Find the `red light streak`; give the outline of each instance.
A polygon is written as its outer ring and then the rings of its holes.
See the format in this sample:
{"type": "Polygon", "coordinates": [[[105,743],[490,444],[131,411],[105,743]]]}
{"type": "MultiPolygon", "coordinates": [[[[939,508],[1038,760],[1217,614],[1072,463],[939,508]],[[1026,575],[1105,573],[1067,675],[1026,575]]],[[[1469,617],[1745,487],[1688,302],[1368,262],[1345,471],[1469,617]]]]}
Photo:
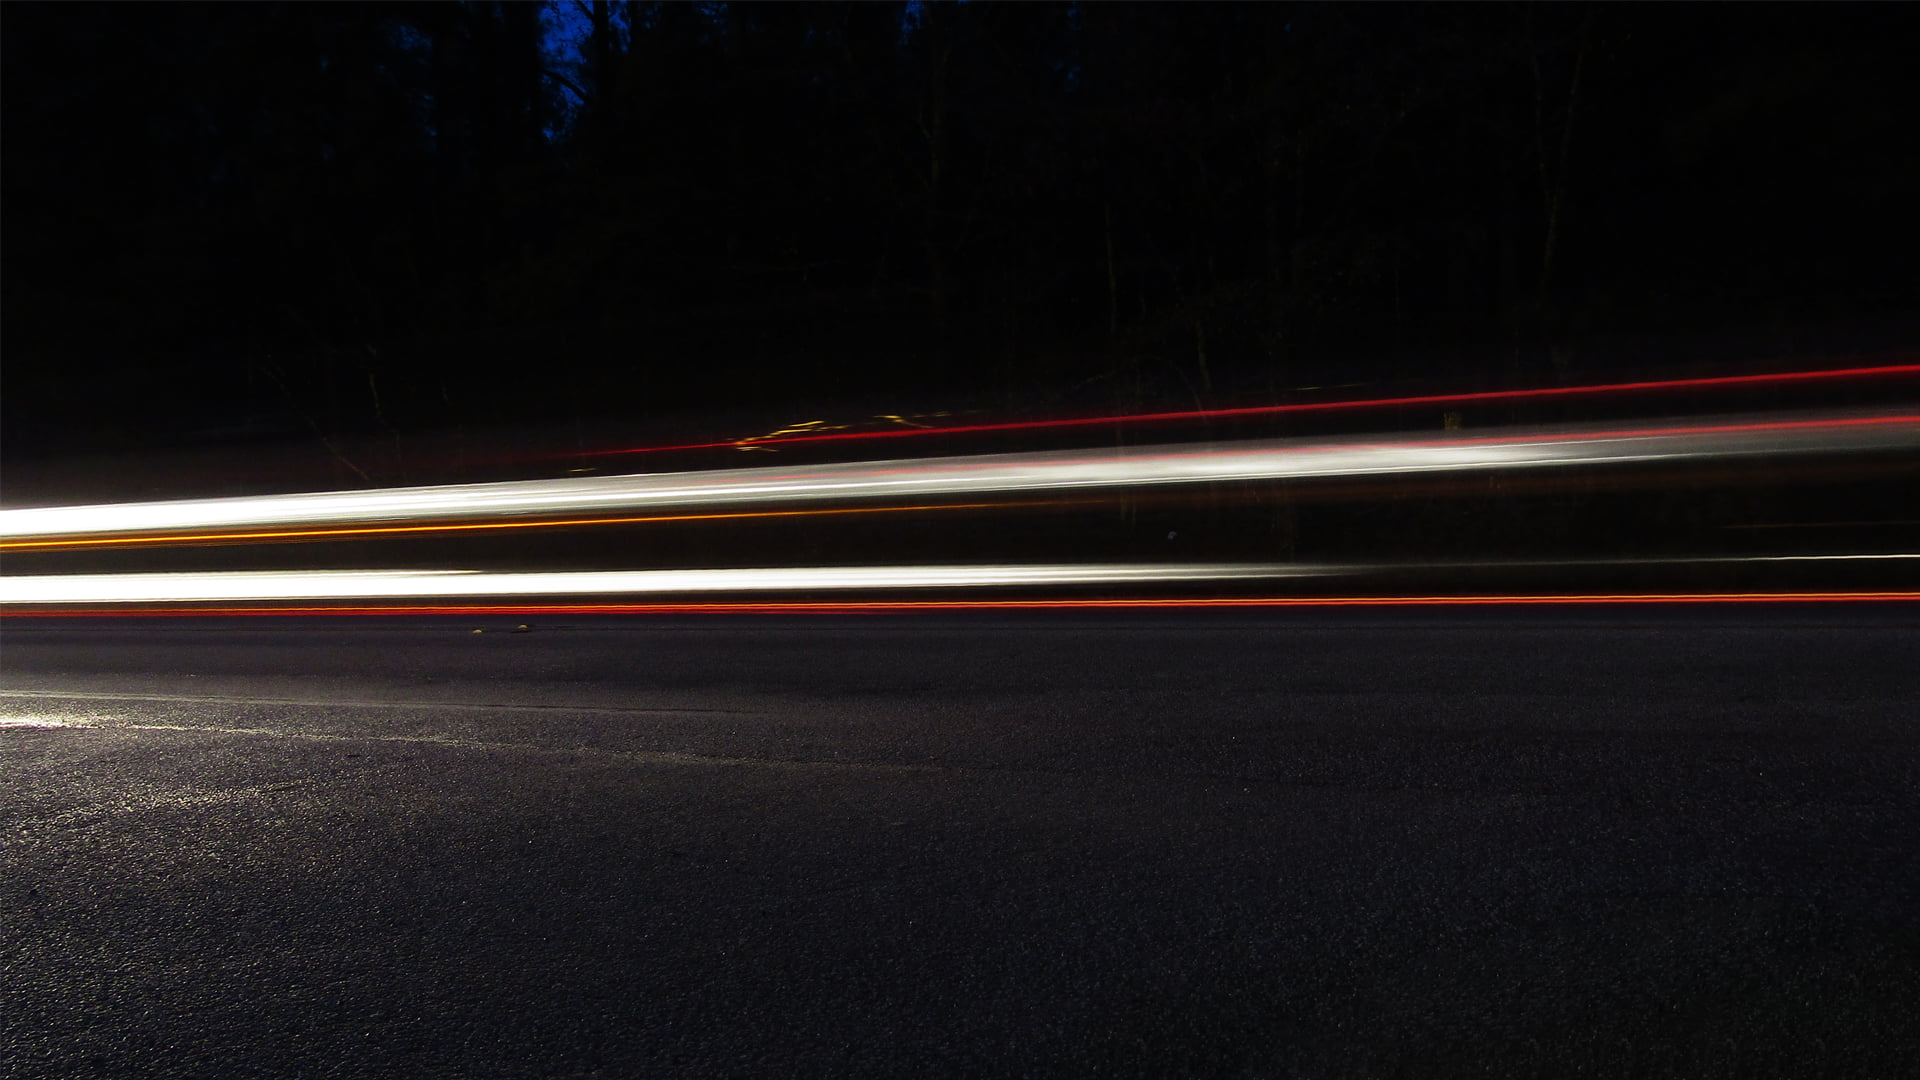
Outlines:
{"type": "Polygon", "coordinates": [[[589,457],[827,442],[866,441],[959,434],[1060,429],[1109,424],[1135,424],[1234,419],[1419,406],[1456,405],[1596,396],[1605,394],[1708,389],[1789,384],[1852,378],[1879,378],[1920,375],[1920,363],[1853,368],[1589,385],[1471,392],[1374,399],[1364,399],[1028,421],[1012,421],[943,427],[833,433],[596,451],[577,456],[589,457]]]}

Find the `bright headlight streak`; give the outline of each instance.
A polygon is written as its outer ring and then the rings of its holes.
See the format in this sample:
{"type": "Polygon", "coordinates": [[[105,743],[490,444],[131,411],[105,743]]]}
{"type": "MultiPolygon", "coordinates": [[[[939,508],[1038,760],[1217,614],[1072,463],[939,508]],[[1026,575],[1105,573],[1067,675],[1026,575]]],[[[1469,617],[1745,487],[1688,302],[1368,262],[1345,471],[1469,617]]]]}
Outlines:
{"type": "Polygon", "coordinates": [[[1645,593],[1276,596],[1233,598],[1122,598],[824,601],[762,601],[530,604],[257,606],[249,607],[83,607],[25,612],[12,617],[45,618],[369,617],[448,616],[464,618],[487,615],[526,617],[533,616],[840,615],[1004,611],[1128,610],[1278,610],[1302,608],[1396,608],[1618,606],[1757,604],[1911,604],[1920,601],[1920,591],[1860,591],[1856,592],[1645,593]]]}
{"type": "Polygon", "coordinates": [[[1433,473],[1690,460],[1730,460],[1785,455],[1920,447],[1920,414],[1876,414],[1655,428],[1591,427],[1566,431],[1509,433],[1502,436],[1429,440],[1274,441],[946,458],[531,481],[167,502],[0,510],[0,540],[202,530],[598,513],[683,507],[988,494],[1326,477],[1433,473]]]}
{"type": "Polygon", "coordinates": [[[1320,567],[1259,564],[1182,564],[908,566],[651,570],[592,572],[489,572],[465,570],[256,571],[0,577],[0,605],[155,603],[342,599],[346,600],[742,592],[1143,584],[1311,577],[1331,572],[1320,567]]]}
{"type": "Polygon", "coordinates": [[[1563,569],[1849,560],[1920,560],[1920,554],[1877,554],[1718,557],[1349,564],[1202,563],[1198,564],[1070,564],[681,569],[675,570],[500,572],[454,569],[432,570],[236,571],[0,577],[0,606],[105,605],[266,601],[377,600],[843,591],[1104,585],[1120,587],[1180,583],[1375,576],[1404,571],[1478,571],[1533,568],[1563,569]]]}
{"type": "Polygon", "coordinates": [[[1041,503],[1003,501],[992,503],[946,503],[918,505],[720,513],[532,520],[454,524],[348,527],[324,529],[284,529],[249,532],[153,534],[118,537],[15,541],[0,541],[0,550],[31,550],[107,546],[113,547],[253,541],[291,541],[407,535],[625,525],[775,519],[801,517],[890,514],[935,511],[992,509],[1060,504],[1052,501],[1041,503]]]}

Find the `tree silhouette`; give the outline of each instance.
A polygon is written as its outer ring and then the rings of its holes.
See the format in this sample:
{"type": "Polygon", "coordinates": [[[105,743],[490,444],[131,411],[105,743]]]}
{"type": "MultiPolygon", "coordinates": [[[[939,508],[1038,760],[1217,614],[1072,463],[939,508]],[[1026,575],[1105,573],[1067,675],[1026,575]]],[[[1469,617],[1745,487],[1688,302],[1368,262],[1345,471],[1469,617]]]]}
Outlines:
{"type": "Polygon", "coordinates": [[[10,453],[149,442],[262,420],[332,434],[597,415],[632,419],[797,402],[1032,409],[1270,397],[1298,386],[1408,377],[1456,385],[1570,378],[1609,361],[1608,337],[1715,330],[1780,349],[1844,348],[1870,323],[1914,312],[1914,15],[1905,6],[1746,9],[1443,5],[689,4],[569,0],[566,6],[511,3],[70,5],[13,3],[4,11],[5,439],[10,453]],[[576,64],[553,47],[557,15],[582,28],[576,64]]]}

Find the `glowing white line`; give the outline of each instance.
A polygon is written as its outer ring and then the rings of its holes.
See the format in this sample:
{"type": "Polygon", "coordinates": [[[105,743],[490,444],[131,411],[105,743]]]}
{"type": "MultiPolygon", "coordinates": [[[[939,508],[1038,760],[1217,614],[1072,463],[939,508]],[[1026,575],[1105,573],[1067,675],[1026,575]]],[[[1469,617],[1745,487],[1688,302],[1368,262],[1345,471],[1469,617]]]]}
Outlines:
{"type": "Polygon", "coordinates": [[[1183,582],[1313,576],[1327,572],[1317,567],[1252,564],[1112,565],[909,566],[652,570],[597,572],[488,572],[468,570],[390,571],[353,570],[292,572],[258,571],[0,577],[0,605],[278,600],[662,594],[796,590],[848,590],[1183,582]]]}
{"type": "Polygon", "coordinates": [[[1790,561],[1891,560],[1913,560],[1920,559],[1920,554],[1891,553],[1887,554],[1847,554],[1744,557],[1744,561],[1771,562],[1790,561]]]}
{"type": "Polygon", "coordinates": [[[718,506],[1088,489],[1302,478],[1450,472],[1913,448],[1920,445],[1920,424],[1856,415],[1810,423],[1802,416],[1782,427],[1763,420],[1695,430],[1647,431],[1617,425],[1556,432],[1511,432],[1497,438],[1271,441],[922,459],[546,480],[160,502],[0,510],[0,539],[176,531],[642,511],[671,507],[718,506]]]}
{"type": "Polygon", "coordinates": [[[1920,554],[1852,554],[1848,555],[1760,556],[1348,564],[1260,564],[1256,563],[800,567],[606,571],[496,572],[461,569],[183,572],[0,577],[0,605],[30,605],[302,600],[449,598],[779,592],[1140,584],[1318,578],[1414,571],[1431,572],[1855,560],[1920,560],[1920,554]]]}

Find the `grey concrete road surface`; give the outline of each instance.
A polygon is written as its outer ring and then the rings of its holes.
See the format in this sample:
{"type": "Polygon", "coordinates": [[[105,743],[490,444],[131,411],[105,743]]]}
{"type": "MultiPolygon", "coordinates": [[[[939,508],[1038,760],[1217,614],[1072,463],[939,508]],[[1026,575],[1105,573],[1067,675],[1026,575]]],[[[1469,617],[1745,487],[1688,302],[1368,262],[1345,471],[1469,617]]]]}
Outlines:
{"type": "Polygon", "coordinates": [[[510,633],[511,623],[13,624],[0,642],[0,1077],[1227,1076],[1907,1076],[1920,1048],[1920,638],[1912,612],[1785,614],[1725,610],[1703,615],[1278,618],[995,617],[613,622],[510,633]]]}

